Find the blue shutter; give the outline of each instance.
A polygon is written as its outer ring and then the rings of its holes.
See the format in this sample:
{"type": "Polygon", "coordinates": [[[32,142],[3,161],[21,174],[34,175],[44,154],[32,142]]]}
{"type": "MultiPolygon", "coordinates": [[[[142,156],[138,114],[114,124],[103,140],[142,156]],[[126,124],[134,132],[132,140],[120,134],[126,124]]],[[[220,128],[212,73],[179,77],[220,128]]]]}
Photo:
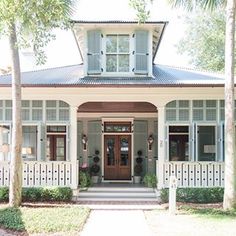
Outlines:
{"type": "Polygon", "coordinates": [[[100,74],[101,72],[101,32],[98,30],[87,31],[87,36],[88,54],[88,66],[87,68],[88,74],[100,74]]]}
{"type": "Polygon", "coordinates": [[[148,31],[136,31],[135,34],[135,73],[138,74],[147,74],[148,72],[148,59],[149,55],[148,50],[148,31]]]}

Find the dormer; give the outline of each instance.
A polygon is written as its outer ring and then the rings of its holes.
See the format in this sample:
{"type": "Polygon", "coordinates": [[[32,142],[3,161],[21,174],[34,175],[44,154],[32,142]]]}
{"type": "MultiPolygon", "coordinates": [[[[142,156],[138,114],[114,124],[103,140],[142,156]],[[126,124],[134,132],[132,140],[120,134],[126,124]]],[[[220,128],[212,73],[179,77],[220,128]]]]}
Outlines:
{"type": "Polygon", "coordinates": [[[147,22],[144,24],[138,24],[138,22],[132,21],[75,21],[73,27],[75,38],[76,38],[84,65],[84,74],[90,76],[112,76],[116,77],[123,76],[121,77],[140,76],[152,76],[152,66],[167,22],[147,22]]]}

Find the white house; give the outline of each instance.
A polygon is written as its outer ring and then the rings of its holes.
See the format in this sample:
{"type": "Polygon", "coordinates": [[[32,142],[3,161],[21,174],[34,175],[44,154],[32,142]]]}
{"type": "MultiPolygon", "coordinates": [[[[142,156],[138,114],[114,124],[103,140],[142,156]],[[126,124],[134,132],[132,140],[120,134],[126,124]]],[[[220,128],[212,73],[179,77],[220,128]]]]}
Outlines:
{"type": "MultiPolygon", "coordinates": [[[[170,175],[175,174],[178,180],[178,185],[185,187],[198,187],[223,186],[224,182],[224,78],[213,74],[154,64],[154,59],[158,51],[167,22],[148,22],[139,25],[136,21],[75,21],[73,31],[83,60],[83,64],[22,73],[22,92],[23,140],[22,157],[24,161],[23,180],[23,186],[69,186],[76,190],[78,186],[79,165],[93,166],[93,156],[99,156],[100,176],[101,182],[133,182],[137,163],[136,158],[141,157],[143,163],[139,163],[142,177],[147,173],[156,173],[158,180],[158,188],[167,187],[170,175]]],[[[0,186],[9,185],[9,169],[12,113],[11,108],[11,75],[0,76],[0,186]]]]}

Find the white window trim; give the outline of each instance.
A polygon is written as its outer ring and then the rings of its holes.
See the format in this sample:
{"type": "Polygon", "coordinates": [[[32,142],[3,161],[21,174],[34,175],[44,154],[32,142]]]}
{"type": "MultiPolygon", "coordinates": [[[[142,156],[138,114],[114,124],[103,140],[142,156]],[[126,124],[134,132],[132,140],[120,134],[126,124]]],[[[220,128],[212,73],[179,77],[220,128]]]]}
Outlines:
{"type": "MultiPolygon", "coordinates": [[[[169,142],[169,127],[172,126],[188,126],[189,128],[188,134],[189,136],[189,155],[193,153],[193,150],[192,152],[190,142],[192,142],[192,137],[191,139],[190,134],[191,124],[189,123],[175,123],[173,124],[168,122],[167,124],[166,122],[166,149],[165,147],[166,153],[166,160],[170,162],[173,162],[170,160],[169,151],[169,147],[170,149],[169,142]]],[[[189,161],[185,161],[185,162],[189,162],[192,160],[187,160],[189,161]]]]}
{"type": "MultiPolygon", "coordinates": [[[[199,162],[198,147],[199,147],[198,136],[198,127],[201,126],[214,126],[215,128],[215,159],[214,161],[210,161],[210,162],[215,162],[219,161],[217,159],[218,154],[217,145],[218,142],[217,141],[218,134],[217,131],[217,125],[216,121],[215,123],[205,123],[200,122],[196,123],[195,141],[196,155],[196,161],[199,162]]],[[[205,162],[209,162],[209,161],[205,161],[205,162]]]]}
{"type": "MultiPolygon", "coordinates": [[[[108,30],[102,30],[103,38],[101,48],[102,52],[103,50],[103,55],[101,55],[101,67],[103,68],[103,72],[101,74],[104,76],[121,76],[121,75],[125,77],[132,76],[134,75],[134,72],[132,70],[134,67],[134,58],[133,51],[135,50],[134,45],[135,47],[133,35],[134,33],[135,32],[128,30],[112,30],[106,29],[108,30]],[[130,40],[129,49],[129,72],[106,72],[106,35],[110,35],[108,34],[117,35],[129,35],[130,40]]],[[[116,53],[115,55],[117,55],[116,53]]]]}

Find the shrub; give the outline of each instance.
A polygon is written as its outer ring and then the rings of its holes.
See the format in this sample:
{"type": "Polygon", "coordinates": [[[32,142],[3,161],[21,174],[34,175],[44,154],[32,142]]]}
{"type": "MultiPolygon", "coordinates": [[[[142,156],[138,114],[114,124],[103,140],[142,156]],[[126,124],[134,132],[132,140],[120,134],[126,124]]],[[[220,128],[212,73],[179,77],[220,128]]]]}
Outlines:
{"type": "Polygon", "coordinates": [[[0,202],[7,202],[9,198],[9,191],[8,187],[1,187],[0,190],[0,202]]]}
{"type": "MultiPolygon", "coordinates": [[[[222,188],[217,187],[215,188],[178,188],[176,194],[176,198],[177,202],[196,203],[214,203],[221,202],[223,201],[224,189],[222,188]]],[[[162,189],[160,195],[162,203],[170,201],[169,200],[169,189],[162,189]]]]}
{"type": "Polygon", "coordinates": [[[31,188],[23,188],[22,191],[22,201],[27,201],[34,202],[43,200],[40,198],[42,198],[43,188],[29,187],[31,188]]]}
{"type": "Polygon", "coordinates": [[[144,180],[143,180],[145,185],[150,188],[156,188],[157,182],[157,178],[155,174],[151,174],[149,173],[144,176],[144,180]]]}
{"type": "Polygon", "coordinates": [[[98,174],[100,170],[100,166],[96,164],[93,164],[90,169],[91,174],[93,175],[97,175],[98,174]]]}
{"type": "Polygon", "coordinates": [[[45,201],[71,201],[72,195],[73,195],[72,190],[68,187],[50,187],[48,188],[44,188],[42,194],[42,200],[45,201]]]}
{"type": "Polygon", "coordinates": [[[89,187],[91,184],[91,180],[90,176],[86,170],[86,172],[82,171],[80,171],[79,174],[79,179],[80,187],[83,188],[89,187]]]}
{"type": "Polygon", "coordinates": [[[136,164],[134,168],[134,172],[136,176],[140,176],[143,170],[142,165],[140,164],[136,164]]]}
{"type": "MultiPolygon", "coordinates": [[[[25,202],[54,201],[67,201],[65,202],[71,201],[73,192],[72,192],[71,188],[67,187],[49,187],[45,188],[41,187],[31,187],[27,188],[23,188],[22,191],[22,201],[25,202]]],[[[8,201],[9,197],[8,191],[9,191],[7,187],[2,187],[4,188],[0,188],[0,202],[7,201],[8,201]]]]}

